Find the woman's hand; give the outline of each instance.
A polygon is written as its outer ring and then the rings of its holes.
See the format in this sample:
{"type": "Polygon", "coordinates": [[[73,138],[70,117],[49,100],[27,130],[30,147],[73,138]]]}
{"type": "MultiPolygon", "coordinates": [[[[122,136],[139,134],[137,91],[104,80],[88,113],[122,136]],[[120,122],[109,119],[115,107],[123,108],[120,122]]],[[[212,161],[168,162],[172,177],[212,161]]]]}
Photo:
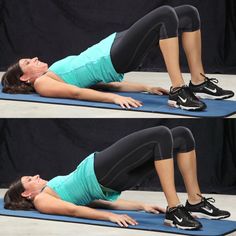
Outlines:
{"type": "Polygon", "coordinates": [[[142,102],[134,99],[130,97],[121,96],[119,95],[115,95],[113,100],[115,104],[117,104],[121,106],[122,108],[126,108],[131,109],[131,107],[133,107],[137,108],[142,106],[142,102]]]}
{"type": "Polygon", "coordinates": [[[130,225],[136,225],[138,224],[134,219],[129,216],[125,214],[119,215],[121,214],[117,214],[111,213],[109,217],[109,219],[110,221],[118,224],[119,226],[124,227],[128,227],[130,225]]]}
{"type": "Polygon", "coordinates": [[[154,87],[148,86],[147,88],[147,92],[151,94],[164,95],[170,94],[169,93],[166,89],[159,87],[154,87]]]}
{"type": "Polygon", "coordinates": [[[160,207],[160,206],[148,204],[143,204],[143,210],[146,212],[155,214],[164,213],[166,212],[165,208],[160,207]]]}

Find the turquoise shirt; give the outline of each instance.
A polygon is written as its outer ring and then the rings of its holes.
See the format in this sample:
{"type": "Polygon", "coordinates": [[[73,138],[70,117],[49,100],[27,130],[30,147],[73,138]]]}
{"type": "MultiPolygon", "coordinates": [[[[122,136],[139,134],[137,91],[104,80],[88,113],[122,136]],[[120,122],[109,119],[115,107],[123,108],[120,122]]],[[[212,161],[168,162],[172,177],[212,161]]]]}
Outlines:
{"type": "Polygon", "coordinates": [[[125,74],[120,74],[116,72],[114,68],[111,60],[110,51],[116,35],[116,33],[112,34],[95,45],[90,47],[79,55],[74,56],[70,56],[63,59],[54,63],[49,69],[57,75],[63,80],[67,83],[73,85],[83,88],[87,88],[100,82],[106,83],[118,81],[118,82],[122,80],[125,74]]]}
{"type": "Polygon", "coordinates": [[[63,200],[78,205],[86,205],[92,202],[92,201],[102,199],[102,200],[113,201],[117,199],[120,195],[120,193],[110,189],[104,190],[106,189],[99,184],[94,171],[94,160],[95,154],[93,153],[84,160],[79,164],[75,171],[74,171],[68,175],[64,176],[58,176],[54,178],[47,183],[47,186],[57,193],[58,196],[63,200]]]}

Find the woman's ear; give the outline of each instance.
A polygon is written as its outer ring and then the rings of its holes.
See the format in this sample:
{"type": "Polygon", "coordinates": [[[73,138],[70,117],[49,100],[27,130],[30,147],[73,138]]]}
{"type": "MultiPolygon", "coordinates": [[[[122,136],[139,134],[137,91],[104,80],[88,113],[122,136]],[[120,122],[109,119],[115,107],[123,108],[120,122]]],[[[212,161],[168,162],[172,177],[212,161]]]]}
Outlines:
{"type": "Polygon", "coordinates": [[[26,82],[30,80],[30,78],[27,74],[23,74],[20,78],[20,79],[22,82],[26,82]]]}
{"type": "Polygon", "coordinates": [[[27,192],[29,191],[23,191],[25,192],[21,193],[21,196],[25,198],[30,198],[31,197],[31,193],[27,192]]]}

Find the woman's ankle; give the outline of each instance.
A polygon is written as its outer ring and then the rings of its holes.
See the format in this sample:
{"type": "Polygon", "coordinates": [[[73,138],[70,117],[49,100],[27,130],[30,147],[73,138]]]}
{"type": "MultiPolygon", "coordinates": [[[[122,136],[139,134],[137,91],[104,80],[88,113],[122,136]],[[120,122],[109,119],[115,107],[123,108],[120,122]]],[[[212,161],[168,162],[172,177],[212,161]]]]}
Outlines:
{"type": "Polygon", "coordinates": [[[200,194],[195,194],[191,196],[188,196],[188,203],[192,205],[195,205],[201,202],[201,200],[202,200],[200,196],[202,195],[200,194]]]}

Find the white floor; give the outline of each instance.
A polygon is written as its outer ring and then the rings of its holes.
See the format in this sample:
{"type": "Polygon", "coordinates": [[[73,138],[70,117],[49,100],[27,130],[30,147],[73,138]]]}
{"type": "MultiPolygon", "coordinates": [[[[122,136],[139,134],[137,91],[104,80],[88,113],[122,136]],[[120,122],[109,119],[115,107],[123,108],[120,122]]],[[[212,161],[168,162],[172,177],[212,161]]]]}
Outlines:
{"type": "MultiPolygon", "coordinates": [[[[75,236],[79,235],[94,236],[102,236],[106,235],[113,236],[129,236],[133,235],[138,236],[152,236],[157,235],[161,236],[170,235],[175,235],[171,234],[156,232],[152,232],[136,230],[115,228],[89,225],[73,223],[69,223],[49,221],[41,220],[29,219],[10,217],[0,216],[0,235],[5,236],[43,236],[41,235],[50,236],[62,236],[66,235],[75,236]]],[[[166,204],[163,193],[159,192],[127,191],[122,194],[122,198],[132,200],[144,201],[148,203],[154,203],[164,207],[166,206],[166,204]]],[[[206,197],[214,197],[216,201],[217,207],[227,210],[231,212],[231,216],[228,220],[236,220],[236,196],[232,195],[215,195],[207,194],[206,197]]],[[[180,193],[179,195],[182,202],[184,203],[186,199],[186,193],[180,193]]],[[[4,189],[0,189],[0,197],[2,197],[5,191],[4,189]]],[[[236,235],[236,232],[229,234],[230,235],[236,235]]]]}
{"type": "MultiPolygon", "coordinates": [[[[126,111],[84,107],[63,105],[46,104],[26,102],[8,101],[0,100],[0,117],[3,118],[92,118],[90,117],[97,118],[182,118],[180,117],[186,118],[186,116],[173,115],[153,113],[141,112],[126,111]]],[[[170,81],[168,77],[167,73],[141,72],[134,72],[126,74],[125,80],[130,81],[149,84],[155,86],[160,86],[169,89],[170,85],[170,81]]],[[[209,75],[209,77],[214,77],[219,79],[219,85],[224,88],[233,90],[236,94],[236,75],[222,75],[209,75]]],[[[187,84],[190,79],[190,74],[183,74],[187,84]]],[[[236,100],[236,96],[235,96],[229,100],[236,100]]],[[[232,118],[236,118],[236,114],[230,117],[232,118]]],[[[0,73],[0,79],[2,74],[0,73]]]]}

